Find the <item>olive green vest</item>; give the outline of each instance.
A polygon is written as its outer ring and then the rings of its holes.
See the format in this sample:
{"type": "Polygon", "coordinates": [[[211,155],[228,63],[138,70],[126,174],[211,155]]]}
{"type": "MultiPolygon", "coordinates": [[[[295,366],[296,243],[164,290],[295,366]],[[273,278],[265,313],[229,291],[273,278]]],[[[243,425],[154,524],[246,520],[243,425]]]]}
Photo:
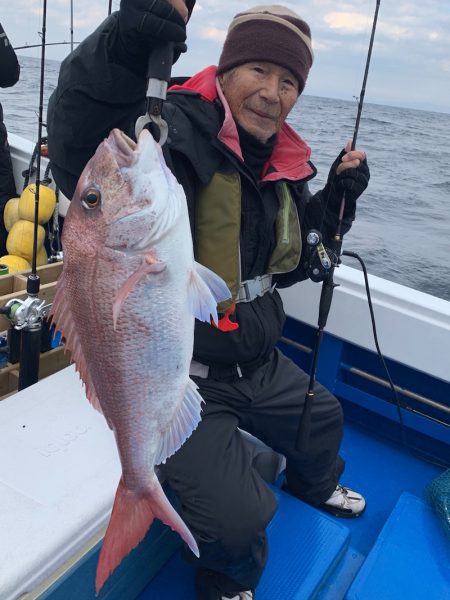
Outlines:
{"type": "MultiPolygon", "coordinates": [[[[232,299],[221,303],[218,308],[222,313],[235,301],[241,282],[240,247],[241,203],[241,185],[239,173],[227,174],[216,173],[210,182],[200,193],[196,204],[195,251],[196,260],[222,277],[227,284],[232,294],[232,299]]],[[[275,187],[279,202],[279,207],[276,224],[276,246],[271,256],[267,274],[284,273],[294,270],[299,263],[301,252],[301,233],[297,210],[286,182],[276,182],[275,187]]]]}

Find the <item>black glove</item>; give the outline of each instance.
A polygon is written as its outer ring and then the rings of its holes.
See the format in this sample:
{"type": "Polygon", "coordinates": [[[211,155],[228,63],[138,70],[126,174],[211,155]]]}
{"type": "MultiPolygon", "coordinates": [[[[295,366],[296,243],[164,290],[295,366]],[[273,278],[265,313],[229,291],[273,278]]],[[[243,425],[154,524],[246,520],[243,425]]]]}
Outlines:
{"type": "Polygon", "coordinates": [[[346,152],[343,149],[332,165],[328,178],[328,184],[332,185],[338,193],[343,194],[345,191],[346,200],[353,204],[354,204],[359,196],[364,192],[368,185],[370,178],[370,173],[367,161],[365,158],[357,168],[346,169],[336,176],[336,170],[346,152]]]}
{"type": "MultiPolygon", "coordinates": [[[[148,59],[155,44],[163,42],[174,42],[174,63],[181,53],[186,51],[186,24],[178,11],[166,0],[121,0],[118,17],[120,45],[119,54],[120,61],[139,75],[144,75],[148,59]]],[[[187,4],[190,15],[196,0],[192,0],[187,4]]]]}
{"type": "Polygon", "coordinates": [[[156,42],[184,42],[186,38],[186,26],[179,12],[165,0],[121,0],[119,14],[119,22],[120,34],[124,42],[130,42],[134,48],[140,46],[146,54],[156,42]]]}

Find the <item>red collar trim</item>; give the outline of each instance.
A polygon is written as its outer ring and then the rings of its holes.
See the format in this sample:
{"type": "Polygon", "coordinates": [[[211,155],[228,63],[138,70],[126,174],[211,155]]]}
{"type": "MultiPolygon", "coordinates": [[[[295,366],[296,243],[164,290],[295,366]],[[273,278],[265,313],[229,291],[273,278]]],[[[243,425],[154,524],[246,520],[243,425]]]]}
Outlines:
{"type": "MultiPolygon", "coordinates": [[[[284,123],[277,136],[277,140],[271,157],[264,169],[265,174],[262,181],[276,181],[282,179],[299,180],[310,176],[315,172],[309,163],[311,152],[310,148],[303,140],[288,124],[284,123]],[[269,168],[271,172],[267,174],[269,168]]],[[[183,84],[171,86],[169,91],[190,91],[198,93],[204,100],[211,103],[219,98],[225,110],[225,118],[221,129],[218,134],[218,139],[238,157],[243,161],[236,125],[227,102],[218,83],[216,66],[209,66],[192,77],[183,84]]]]}
{"type": "Polygon", "coordinates": [[[217,97],[216,87],[215,83],[217,68],[216,66],[209,66],[196,74],[180,85],[172,85],[169,89],[169,91],[191,91],[199,94],[206,101],[212,103],[217,97]]]}

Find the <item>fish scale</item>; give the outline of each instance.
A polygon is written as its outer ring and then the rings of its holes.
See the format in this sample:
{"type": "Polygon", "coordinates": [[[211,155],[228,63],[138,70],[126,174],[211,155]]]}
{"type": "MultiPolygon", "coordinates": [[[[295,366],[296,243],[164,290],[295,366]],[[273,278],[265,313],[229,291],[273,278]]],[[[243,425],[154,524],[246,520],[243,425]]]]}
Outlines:
{"type": "Polygon", "coordinates": [[[194,261],[187,206],[183,190],[165,164],[161,150],[146,129],[140,134],[138,145],[118,130],[113,130],[107,139],[102,142],[82,173],[65,220],[63,235],[64,265],[57,287],[51,316],[63,337],[86,389],[87,398],[105,417],[115,436],[123,471],[98,563],[95,586],[98,593],[111,573],[144,536],[155,516],[178,532],[197,557],[198,547],[192,534],[166,498],[153,468],[176,452],[197,426],[201,418],[201,397],[189,376],[189,368],[192,355],[195,317],[204,321],[217,320],[217,303],[231,296],[228,289],[218,276],[194,261]]]}

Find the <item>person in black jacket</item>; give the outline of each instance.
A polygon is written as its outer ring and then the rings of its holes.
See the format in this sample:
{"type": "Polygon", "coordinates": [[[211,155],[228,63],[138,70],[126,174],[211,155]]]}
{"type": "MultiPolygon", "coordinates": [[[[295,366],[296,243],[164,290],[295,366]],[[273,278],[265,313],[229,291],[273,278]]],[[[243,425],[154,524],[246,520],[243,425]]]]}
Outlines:
{"type": "MultiPolygon", "coordinates": [[[[7,233],[4,225],[3,216],[4,208],[7,201],[11,198],[17,196],[9,147],[7,139],[7,132],[6,127],[3,121],[3,110],[0,103],[0,254],[5,254],[6,250],[6,237],[7,233]]],[[[20,71],[20,66],[15,53],[1,24],[0,25],[0,87],[6,88],[15,85],[19,79],[20,71]]]]}
{"type": "MultiPolygon", "coordinates": [[[[332,165],[325,189],[311,195],[307,182],[316,175],[307,144],[286,124],[286,118],[304,87],[313,59],[310,28],[303,19],[285,7],[267,5],[238,13],[231,23],[217,68],[213,65],[170,88],[162,113],[170,128],[164,149],[166,160],[186,192],[196,259],[223,276],[232,292],[232,300],[218,307],[221,317],[217,326],[196,322],[191,374],[205,401],[201,422],[186,443],[160,469],[181,500],[181,514],[199,544],[200,558],[185,554],[196,567],[196,587],[199,600],[251,598],[266,564],[268,550],[265,530],[276,509],[275,497],[252,464],[241,430],[249,432],[286,457],[285,490],[306,502],[339,516],[359,516],[366,506],[362,495],[338,484],[345,465],[338,453],[342,435],[342,410],[339,401],[318,383],[315,388],[308,451],[302,452],[296,448],[296,436],[310,378],[277,348],[286,318],[278,289],[305,280],[305,234],[311,229],[320,229],[326,247],[337,230],[339,209],[344,191],[347,198],[340,233],[347,233],[355,216],[356,201],[368,184],[369,172],[364,152],[346,147],[332,165]]],[[[70,199],[80,174],[101,140],[116,126],[133,138],[136,119],[145,112],[146,72],[148,57],[155,42],[174,41],[176,59],[185,48],[186,24],[196,0],[122,0],[119,12],[112,15],[67,58],[61,66],[58,85],[50,100],[47,123],[52,172],[59,187],[70,199]]]]}

